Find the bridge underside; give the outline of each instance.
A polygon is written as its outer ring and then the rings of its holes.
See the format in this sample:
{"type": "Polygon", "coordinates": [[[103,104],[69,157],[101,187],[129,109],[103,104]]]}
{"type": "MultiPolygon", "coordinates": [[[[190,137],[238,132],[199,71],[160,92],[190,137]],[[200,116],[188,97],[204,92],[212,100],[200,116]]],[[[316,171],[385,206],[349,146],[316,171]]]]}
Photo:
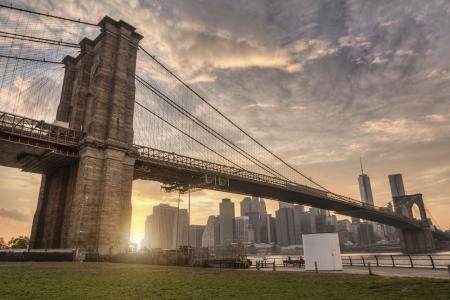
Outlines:
{"type": "Polygon", "coordinates": [[[242,179],[236,176],[224,176],[220,174],[209,173],[193,168],[181,167],[171,163],[159,161],[143,160],[138,158],[135,165],[134,179],[138,179],[159,181],[169,186],[185,188],[189,186],[240,194],[257,196],[269,199],[277,200],[290,203],[297,203],[334,211],[339,214],[360,218],[385,224],[404,229],[416,229],[421,228],[417,221],[412,220],[400,219],[396,216],[392,214],[382,212],[356,203],[346,202],[340,202],[327,196],[327,192],[323,192],[323,197],[300,192],[268,183],[260,183],[255,181],[242,179]],[[208,175],[215,180],[205,180],[208,175]]]}
{"type": "Polygon", "coordinates": [[[34,140],[28,138],[13,136],[7,136],[0,134],[0,165],[3,166],[15,168],[19,168],[26,172],[37,173],[42,174],[68,165],[77,160],[78,156],[77,150],[61,147],[56,147],[48,143],[34,140]]]}

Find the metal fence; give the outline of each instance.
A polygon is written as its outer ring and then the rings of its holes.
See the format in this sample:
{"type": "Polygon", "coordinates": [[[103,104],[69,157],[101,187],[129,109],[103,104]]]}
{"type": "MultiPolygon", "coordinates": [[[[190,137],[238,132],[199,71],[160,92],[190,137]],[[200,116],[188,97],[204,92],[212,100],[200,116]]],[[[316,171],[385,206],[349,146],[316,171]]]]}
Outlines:
{"type": "Polygon", "coordinates": [[[366,256],[362,255],[350,255],[348,256],[342,256],[342,262],[344,266],[368,266],[369,262],[372,267],[394,267],[417,268],[447,269],[450,264],[450,255],[370,255],[366,256]]]}

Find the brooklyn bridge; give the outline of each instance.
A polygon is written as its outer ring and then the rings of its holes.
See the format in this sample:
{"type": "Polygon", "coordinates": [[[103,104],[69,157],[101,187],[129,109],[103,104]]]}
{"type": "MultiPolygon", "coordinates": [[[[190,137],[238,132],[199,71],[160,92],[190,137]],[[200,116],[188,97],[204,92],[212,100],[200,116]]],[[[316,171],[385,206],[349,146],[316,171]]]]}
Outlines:
{"type": "Polygon", "coordinates": [[[394,226],[401,231],[403,249],[407,252],[425,252],[434,250],[434,239],[448,238],[441,232],[431,228],[421,196],[394,199],[395,212],[364,204],[360,201],[334,193],[304,174],[257,140],[246,130],[220,111],[158,59],[140,45],[142,37],[131,24],[105,17],[97,24],[1,5],[0,52],[1,85],[0,118],[0,165],[43,175],[31,235],[31,248],[80,248],[92,253],[107,254],[122,252],[129,243],[131,215],[131,195],[133,179],[160,181],[164,190],[185,192],[191,189],[207,189],[262,197],[292,203],[297,203],[334,211],[338,214],[360,218],[394,226]],[[420,219],[412,219],[411,204],[417,204],[420,210],[420,219]]]}

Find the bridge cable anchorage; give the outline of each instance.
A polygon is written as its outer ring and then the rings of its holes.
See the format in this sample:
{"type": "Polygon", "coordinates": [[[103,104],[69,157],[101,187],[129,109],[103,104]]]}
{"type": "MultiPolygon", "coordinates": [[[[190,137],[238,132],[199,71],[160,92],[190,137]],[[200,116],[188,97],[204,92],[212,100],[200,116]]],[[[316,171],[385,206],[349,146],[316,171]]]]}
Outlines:
{"type": "Polygon", "coordinates": [[[331,191],[302,173],[295,168],[258,141],[243,129],[230,119],[219,110],[211,104],[203,97],[199,94],[179,77],[174,73],[154,56],[149,53],[146,49],[139,45],[139,49],[141,50],[158,64],[190,91],[201,100],[221,116],[241,132],[266,151],[290,169],[310,182],[324,190],[331,193],[331,191]]]}
{"type": "Polygon", "coordinates": [[[54,64],[60,64],[64,65],[64,63],[60,61],[54,61],[42,59],[26,58],[24,57],[12,56],[0,54],[0,58],[3,58],[21,60],[28,61],[45,63],[54,64]]]}
{"type": "Polygon", "coordinates": [[[27,9],[19,8],[17,7],[0,4],[0,8],[2,8],[14,10],[18,11],[37,15],[50,18],[54,18],[60,20],[81,24],[98,27],[98,24],[91,23],[86,21],[83,21],[65,17],[58,16],[46,13],[39,12],[27,9]]]}
{"type": "Polygon", "coordinates": [[[205,148],[210,151],[232,164],[236,167],[244,171],[250,172],[241,166],[235,163],[227,158],[216,151],[212,149],[197,139],[193,137],[184,131],[180,129],[163,118],[157,114],[152,111],[137,100],[135,100],[135,103],[142,108],[156,117],[176,130],[194,141],[205,148]]]}
{"type": "Polygon", "coordinates": [[[212,135],[214,137],[236,152],[244,157],[248,160],[267,172],[276,177],[279,176],[288,182],[294,185],[298,184],[278,172],[259,160],[251,156],[248,152],[241,148],[225,137],[212,128],[190,113],[152,85],[148,82],[138,75],[136,75],[136,79],[145,87],[151,91],[168,104],[178,111],[183,115],[191,120],[196,124],[212,135]]]}
{"type": "Polygon", "coordinates": [[[2,31],[0,31],[0,37],[19,40],[25,41],[32,42],[47,44],[57,46],[69,47],[74,48],[79,48],[81,47],[77,44],[69,42],[61,41],[50,39],[43,38],[13,33],[2,31]]]}

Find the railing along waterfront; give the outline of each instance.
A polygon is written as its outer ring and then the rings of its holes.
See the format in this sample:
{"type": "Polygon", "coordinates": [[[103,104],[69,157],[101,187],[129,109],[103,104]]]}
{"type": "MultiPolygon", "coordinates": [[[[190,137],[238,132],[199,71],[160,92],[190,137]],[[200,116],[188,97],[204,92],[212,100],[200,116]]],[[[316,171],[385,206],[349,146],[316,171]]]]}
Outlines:
{"type": "MultiPolygon", "coordinates": [[[[353,266],[359,266],[368,267],[370,262],[371,267],[388,267],[417,268],[440,269],[447,269],[450,264],[450,254],[415,255],[342,255],[342,263],[344,267],[353,266]]],[[[295,256],[280,256],[263,258],[249,257],[249,268],[257,268],[258,264],[260,268],[273,268],[274,263],[276,268],[283,267],[303,268],[305,262],[303,256],[293,255],[295,256]]]]}
{"type": "Polygon", "coordinates": [[[392,267],[415,268],[447,269],[450,264],[450,255],[444,254],[432,254],[430,255],[343,255],[342,260],[343,266],[366,266],[370,263],[371,267],[392,267]]]}

